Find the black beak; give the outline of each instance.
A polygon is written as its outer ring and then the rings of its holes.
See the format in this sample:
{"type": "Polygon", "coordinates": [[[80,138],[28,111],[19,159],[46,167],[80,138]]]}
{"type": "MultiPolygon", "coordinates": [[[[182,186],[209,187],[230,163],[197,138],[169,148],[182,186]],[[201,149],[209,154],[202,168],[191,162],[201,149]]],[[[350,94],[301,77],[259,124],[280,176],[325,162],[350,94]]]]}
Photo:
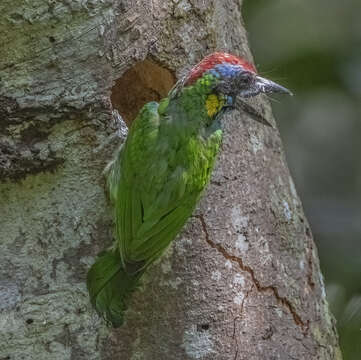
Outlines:
{"type": "Polygon", "coordinates": [[[246,98],[253,97],[261,93],[267,94],[274,93],[280,93],[287,94],[293,96],[292,92],[286,88],[270,80],[263,78],[259,76],[255,75],[251,84],[248,88],[244,89],[239,93],[236,99],[236,107],[242,110],[248,114],[252,119],[264,125],[268,126],[273,127],[267,119],[255,109],[250,105],[245,102],[242,98],[246,98]]]}
{"type": "Polygon", "coordinates": [[[253,97],[261,93],[269,94],[272,93],[280,93],[287,94],[292,96],[293,95],[291,91],[284,87],[270,80],[263,78],[259,76],[255,75],[252,81],[247,88],[244,88],[240,91],[239,96],[243,98],[253,97]]]}
{"type": "Polygon", "coordinates": [[[255,85],[258,89],[260,93],[266,93],[264,94],[275,93],[280,93],[287,94],[292,96],[293,94],[291,91],[284,87],[270,80],[263,78],[259,76],[256,76],[255,81],[255,85]]]}

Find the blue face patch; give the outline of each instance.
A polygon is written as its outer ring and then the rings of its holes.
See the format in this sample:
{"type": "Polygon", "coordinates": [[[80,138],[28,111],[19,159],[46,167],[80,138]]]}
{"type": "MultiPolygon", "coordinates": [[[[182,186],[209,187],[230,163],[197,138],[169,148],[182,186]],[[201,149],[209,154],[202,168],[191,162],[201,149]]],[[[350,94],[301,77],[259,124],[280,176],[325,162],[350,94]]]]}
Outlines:
{"type": "Polygon", "coordinates": [[[223,64],[218,64],[212,69],[210,71],[211,74],[218,78],[230,78],[234,77],[243,70],[241,66],[239,65],[235,65],[227,63],[221,63],[223,64]]]}

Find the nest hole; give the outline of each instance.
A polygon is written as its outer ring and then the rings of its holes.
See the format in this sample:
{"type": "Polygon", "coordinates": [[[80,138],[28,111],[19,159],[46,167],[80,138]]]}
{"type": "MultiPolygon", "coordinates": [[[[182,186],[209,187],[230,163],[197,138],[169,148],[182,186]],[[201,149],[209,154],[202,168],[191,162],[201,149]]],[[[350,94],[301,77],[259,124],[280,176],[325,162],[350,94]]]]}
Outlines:
{"type": "Polygon", "coordinates": [[[206,331],[210,329],[210,324],[206,323],[204,324],[197,324],[197,331],[206,331]]]}
{"type": "Polygon", "coordinates": [[[116,80],[115,84],[112,89],[111,100],[113,108],[118,110],[119,114],[122,116],[128,127],[129,127],[143,105],[151,101],[158,101],[165,97],[174,84],[176,79],[173,73],[167,69],[150,60],[147,59],[141,62],[140,62],[124,73],[122,77],[116,80]]]}

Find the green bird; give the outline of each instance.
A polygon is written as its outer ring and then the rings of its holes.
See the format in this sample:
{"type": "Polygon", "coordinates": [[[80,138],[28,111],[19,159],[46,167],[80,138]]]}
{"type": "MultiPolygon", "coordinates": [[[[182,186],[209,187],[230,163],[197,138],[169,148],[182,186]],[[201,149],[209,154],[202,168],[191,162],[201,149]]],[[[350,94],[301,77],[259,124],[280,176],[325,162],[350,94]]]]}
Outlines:
{"type": "Polygon", "coordinates": [[[140,279],[150,264],[160,257],[182,228],[192,213],[209,181],[222,140],[222,132],[219,120],[226,111],[239,106],[251,114],[255,120],[268,124],[266,120],[244,102],[242,98],[252,97],[260,93],[270,93],[275,92],[291,94],[289,90],[273,82],[258,76],[253,66],[240,57],[225,53],[213,53],[205,58],[191,70],[187,76],[178,82],[165,98],[158,102],[150,102],[143,106],[131,127],[126,141],[106,170],[108,192],[114,208],[115,230],[115,239],[113,249],[102,252],[88,273],[87,284],[91,302],[99,314],[114,327],[119,327],[124,322],[124,313],[127,308],[131,295],[139,284],[140,279]]]}

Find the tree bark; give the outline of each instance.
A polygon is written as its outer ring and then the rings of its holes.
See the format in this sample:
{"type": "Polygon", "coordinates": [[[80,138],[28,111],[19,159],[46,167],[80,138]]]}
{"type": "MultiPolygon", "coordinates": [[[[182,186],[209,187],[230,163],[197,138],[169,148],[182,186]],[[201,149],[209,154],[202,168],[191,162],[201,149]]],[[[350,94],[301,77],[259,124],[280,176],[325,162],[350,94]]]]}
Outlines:
{"type": "MultiPolygon", "coordinates": [[[[286,164],[278,131],[255,123],[242,113],[229,114],[224,120],[224,142],[210,186],[194,215],[163,258],[149,270],[127,313],[125,325],[116,331],[108,328],[90,306],[85,284],[86,273],[97,253],[111,244],[112,232],[111,212],[103,188],[102,170],[116,148],[125,139],[125,127],[113,107],[128,121],[143,102],[163,97],[176,78],[212,50],[227,51],[251,58],[241,20],[240,2],[236,0],[215,1],[191,0],[156,1],[152,0],[54,1],[1,0],[0,9],[0,115],[0,212],[1,257],[0,266],[0,359],[165,359],[298,359],[341,359],[334,320],[328,309],[317,253],[307,221],[286,164]]],[[[270,105],[263,96],[252,102],[268,119],[272,119],[270,105]]]]}

